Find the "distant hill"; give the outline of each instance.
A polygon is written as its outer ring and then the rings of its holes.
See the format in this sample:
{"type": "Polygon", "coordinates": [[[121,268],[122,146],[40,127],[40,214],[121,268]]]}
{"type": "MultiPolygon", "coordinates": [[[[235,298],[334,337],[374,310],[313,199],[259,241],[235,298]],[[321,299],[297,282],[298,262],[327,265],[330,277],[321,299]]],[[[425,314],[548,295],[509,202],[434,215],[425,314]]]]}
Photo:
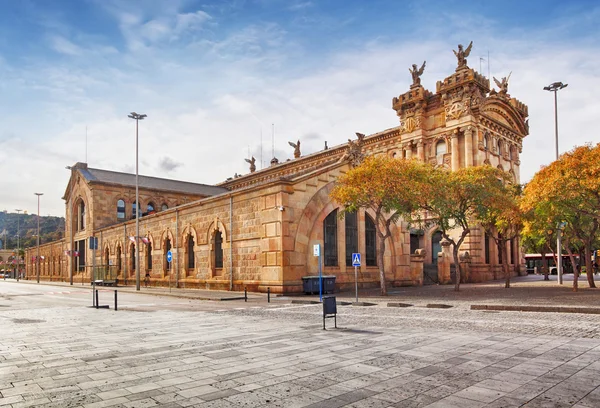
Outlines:
{"type": "MultiPolygon", "coordinates": [[[[0,240],[1,244],[0,249],[12,249],[17,247],[17,235],[20,234],[20,248],[32,247],[37,245],[37,214],[23,214],[0,212],[0,240]]],[[[64,237],[65,225],[65,218],[52,216],[40,216],[40,244],[46,243],[60,239],[64,237]]]]}

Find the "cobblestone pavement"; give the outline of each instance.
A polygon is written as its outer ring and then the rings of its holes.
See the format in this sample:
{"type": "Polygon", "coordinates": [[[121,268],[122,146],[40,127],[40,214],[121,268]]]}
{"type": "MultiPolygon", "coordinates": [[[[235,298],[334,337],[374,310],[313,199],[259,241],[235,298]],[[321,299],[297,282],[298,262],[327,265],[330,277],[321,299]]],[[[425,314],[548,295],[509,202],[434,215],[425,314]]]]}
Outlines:
{"type": "MultiPolygon", "coordinates": [[[[252,302],[197,302],[199,306],[183,308],[181,299],[126,293],[120,311],[89,309],[89,289],[66,289],[18,284],[26,291],[3,296],[12,288],[0,283],[0,406],[16,407],[35,406],[60,407],[318,407],[463,407],[600,407],[600,315],[470,311],[472,301],[500,302],[494,294],[500,286],[497,282],[488,286],[463,287],[463,294],[453,295],[444,287],[399,289],[393,298],[368,297],[376,305],[367,307],[338,305],[338,329],[333,328],[333,319],[327,319],[328,330],[322,330],[321,305],[292,304],[290,298],[279,298],[269,305],[259,296],[252,302]],[[387,307],[387,301],[412,303],[412,308],[387,307]],[[451,309],[426,308],[427,304],[440,304],[443,299],[451,309]]],[[[552,283],[540,291],[563,293],[562,300],[595,302],[596,292],[591,288],[575,294],[552,283]]],[[[531,300],[511,294],[508,303],[522,303],[531,300]]],[[[549,298],[544,302],[552,304],[557,301],[549,298]]]]}

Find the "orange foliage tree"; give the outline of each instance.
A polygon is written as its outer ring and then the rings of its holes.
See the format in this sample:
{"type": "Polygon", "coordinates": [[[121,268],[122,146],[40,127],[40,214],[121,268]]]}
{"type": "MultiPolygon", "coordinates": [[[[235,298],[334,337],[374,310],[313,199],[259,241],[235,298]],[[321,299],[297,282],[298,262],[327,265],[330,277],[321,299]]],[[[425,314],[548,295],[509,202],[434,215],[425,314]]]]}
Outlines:
{"type": "Polygon", "coordinates": [[[576,237],[583,245],[584,249],[587,281],[590,287],[596,287],[594,281],[592,270],[592,253],[594,241],[597,237],[600,224],[600,143],[594,146],[588,145],[578,147],[564,154],[556,161],[540,170],[527,185],[524,190],[523,210],[528,211],[533,210],[547,215],[547,219],[553,224],[546,225],[549,230],[556,228],[555,222],[567,223],[565,232],[575,235],[567,238],[568,241],[576,237]]]}
{"type": "Polygon", "coordinates": [[[414,160],[400,160],[384,157],[369,156],[359,166],[352,169],[338,179],[330,197],[344,207],[340,214],[357,211],[360,208],[369,209],[374,212],[378,243],[377,262],[379,268],[381,295],[387,295],[384,265],[384,254],[387,240],[391,235],[390,225],[395,222],[402,216],[407,216],[417,209],[422,188],[416,188],[422,181],[427,179],[433,167],[414,160]]]}

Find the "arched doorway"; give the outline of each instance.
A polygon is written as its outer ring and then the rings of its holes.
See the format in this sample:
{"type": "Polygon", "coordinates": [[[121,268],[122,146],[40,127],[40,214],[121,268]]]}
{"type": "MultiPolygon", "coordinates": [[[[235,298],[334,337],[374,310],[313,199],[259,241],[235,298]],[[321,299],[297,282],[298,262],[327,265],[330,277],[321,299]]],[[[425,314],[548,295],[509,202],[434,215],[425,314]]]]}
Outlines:
{"type": "Polygon", "coordinates": [[[440,243],[442,239],[442,234],[440,231],[436,231],[432,236],[431,242],[432,256],[432,264],[437,264],[438,258],[438,253],[441,252],[441,245],[440,243]]]}

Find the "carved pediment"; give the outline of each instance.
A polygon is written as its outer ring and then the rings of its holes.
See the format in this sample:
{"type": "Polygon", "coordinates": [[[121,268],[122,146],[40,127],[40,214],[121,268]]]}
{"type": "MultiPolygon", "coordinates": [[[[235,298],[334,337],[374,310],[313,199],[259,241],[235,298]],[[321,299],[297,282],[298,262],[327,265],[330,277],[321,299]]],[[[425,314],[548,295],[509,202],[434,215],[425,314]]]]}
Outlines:
{"type": "Polygon", "coordinates": [[[511,105],[496,97],[492,97],[487,99],[481,109],[481,115],[520,135],[524,136],[528,134],[528,130],[525,118],[520,115],[511,105]]]}

